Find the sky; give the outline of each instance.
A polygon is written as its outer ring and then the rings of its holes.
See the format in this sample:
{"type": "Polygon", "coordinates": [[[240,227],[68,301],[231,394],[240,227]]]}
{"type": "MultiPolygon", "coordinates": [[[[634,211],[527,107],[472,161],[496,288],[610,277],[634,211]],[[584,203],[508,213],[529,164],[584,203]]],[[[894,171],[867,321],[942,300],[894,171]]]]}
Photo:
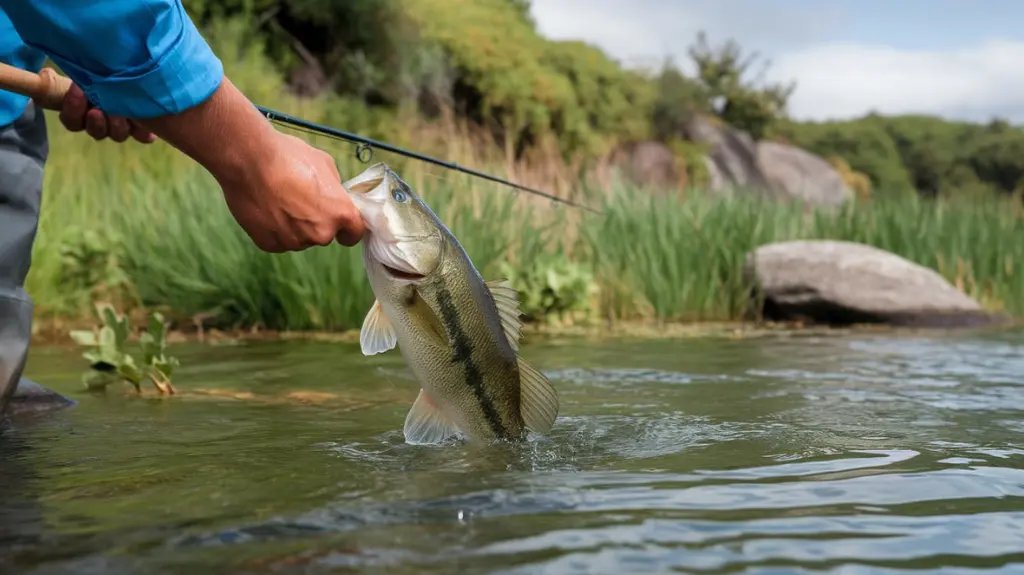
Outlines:
{"type": "Polygon", "coordinates": [[[798,120],[832,120],[858,117],[873,111],[883,114],[933,114],[951,119],[985,122],[997,117],[1024,124],[1024,0],[532,0],[532,12],[541,33],[550,38],[584,40],[597,45],[612,57],[628,65],[659,65],[665,56],[672,56],[685,71],[693,72],[686,51],[703,29],[712,46],[733,38],[747,54],[755,51],[771,64],[764,76],[769,81],[795,81],[797,86],[789,102],[789,115],[798,120]]]}

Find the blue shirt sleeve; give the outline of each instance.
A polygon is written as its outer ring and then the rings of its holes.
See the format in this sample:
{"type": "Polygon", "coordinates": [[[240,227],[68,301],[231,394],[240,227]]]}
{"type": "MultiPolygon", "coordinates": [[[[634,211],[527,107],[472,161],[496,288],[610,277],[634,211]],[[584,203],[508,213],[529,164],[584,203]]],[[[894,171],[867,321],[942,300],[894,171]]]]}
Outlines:
{"type": "Polygon", "coordinates": [[[0,5],[25,43],[47,54],[67,76],[80,86],[94,105],[108,113],[133,118],[146,118],[179,113],[204,101],[218,88],[223,76],[223,67],[178,0],[0,0],[0,5]]]}

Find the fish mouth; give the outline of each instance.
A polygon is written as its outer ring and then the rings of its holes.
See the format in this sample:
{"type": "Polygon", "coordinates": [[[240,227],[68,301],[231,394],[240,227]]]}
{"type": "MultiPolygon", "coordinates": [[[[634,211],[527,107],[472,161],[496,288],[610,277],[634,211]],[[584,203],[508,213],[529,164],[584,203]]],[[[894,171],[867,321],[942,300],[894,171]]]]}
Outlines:
{"type": "Polygon", "coordinates": [[[382,263],[380,263],[381,266],[387,274],[393,277],[393,278],[405,281],[418,281],[423,280],[426,276],[422,274],[413,273],[399,270],[382,263]]]}

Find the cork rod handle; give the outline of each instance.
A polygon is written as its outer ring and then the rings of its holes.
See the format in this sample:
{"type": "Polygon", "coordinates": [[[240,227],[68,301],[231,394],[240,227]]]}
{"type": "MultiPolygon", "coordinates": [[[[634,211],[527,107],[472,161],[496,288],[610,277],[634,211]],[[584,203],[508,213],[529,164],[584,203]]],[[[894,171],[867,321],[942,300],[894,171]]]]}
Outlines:
{"type": "Polygon", "coordinates": [[[0,63],[0,89],[32,98],[40,106],[46,109],[57,111],[61,109],[63,99],[73,83],[70,79],[57,73],[52,68],[43,68],[38,74],[17,68],[4,63],[0,63]]]}

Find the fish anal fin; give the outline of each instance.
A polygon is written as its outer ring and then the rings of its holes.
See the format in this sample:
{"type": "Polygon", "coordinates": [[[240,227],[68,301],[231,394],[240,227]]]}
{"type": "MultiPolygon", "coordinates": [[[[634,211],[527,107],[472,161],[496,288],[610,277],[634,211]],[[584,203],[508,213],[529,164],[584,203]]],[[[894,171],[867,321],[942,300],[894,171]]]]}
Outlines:
{"type": "Polygon", "coordinates": [[[360,342],[362,353],[366,355],[373,355],[393,349],[397,343],[397,335],[393,325],[390,320],[384,313],[379,301],[375,300],[364,318],[360,334],[360,342]]]}
{"type": "Polygon", "coordinates": [[[521,334],[522,323],[520,318],[521,314],[519,303],[518,291],[513,288],[506,278],[484,281],[497,307],[503,332],[514,351],[518,351],[521,334]]]}
{"type": "Polygon", "coordinates": [[[459,433],[458,429],[447,419],[433,402],[423,389],[421,389],[416,400],[407,415],[403,430],[406,442],[412,444],[438,444],[459,433]]]}
{"type": "Polygon", "coordinates": [[[526,426],[537,433],[547,433],[551,428],[557,416],[559,409],[559,399],[556,391],[548,379],[538,370],[521,358],[518,358],[518,363],[520,378],[520,391],[521,415],[526,426]]]}

